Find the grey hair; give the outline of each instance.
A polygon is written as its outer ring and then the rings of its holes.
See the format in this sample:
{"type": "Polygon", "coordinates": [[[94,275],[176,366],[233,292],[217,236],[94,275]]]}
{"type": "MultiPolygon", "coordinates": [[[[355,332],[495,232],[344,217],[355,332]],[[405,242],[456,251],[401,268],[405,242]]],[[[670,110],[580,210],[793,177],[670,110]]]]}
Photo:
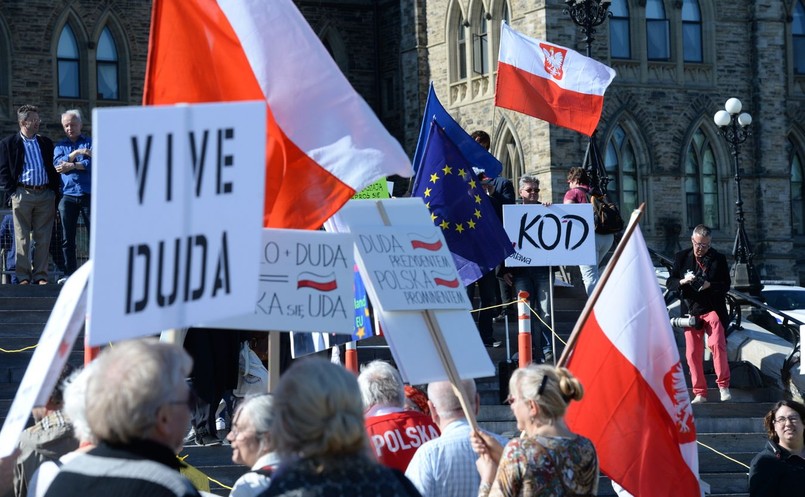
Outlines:
{"type": "Polygon", "coordinates": [[[286,460],[297,457],[335,457],[365,453],[370,449],[365,428],[359,388],[354,375],[342,367],[320,358],[312,357],[294,363],[281,377],[274,396],[275,419],[270,434],[280,458],[286,460]]]}
{"type": "Polygon", "coordinates": [[[692,234],[707,238],[711,237],[712,232],[711,228],[703,224],[698,224],[694,229],[692,234]]]}
{"type": "Polygon", "coordinates": [[[275,418],[274,401],[273,394],[262,394],[247,396],[244,400],[238,407],[233,417],[236,422],[241,417],[245,417],[251,424],[255,430],[260,444],[259,451],[261,456],[273,450],[273,444],[271,443],[270,432],[274,423],[275,418]]]}
{"type": "Polygon", "coordinates": [[[39,113],[39,109],[37,106],[25,104],[18,108],[17,113],[17,118],[19,123],[28,119],[29,113],[34,112],[39,113]]]}
{"type": "Polygon", "coordinates": [[[539,186],[540,182],[536,176],[528,174],[525,174],[519,177],[519,189],[524,189],[527,183],[534,184],[539,186]]]}
{"type": "Polygon", "coordinates": [[[81,442],[89,442],[93,444],[97,443],[97,440],[89,426],[86,415],[86,397],[87,387],[89,379],[96,369],[96,362],[91,362],[81,369],[72,374],[69,378],[65,380],[64,395],[64,404],[63,411],[70,420],[73,426],[75,437],[81,442]]]}
{"type": "MultiPolygon", "coordinates": [[[[446,418],[461,416],[462,407],[459,399],[456,395],[449,381],[439,381],[428,384],[428,396],[439,416],[446,418]]],[[[474,402],[476,395],[476,385],[474,379],[466,379],[461,382],[467,396],[470,402],[474,402]]]]}
{"type": "Polygon", "coordinates": [[[90,376],[87,387],[86,414],[90,428],[98,439],[114,444],[128,444],[143,437],[156,426],[158,410],[165,404],[183,399],[174,399],[175,391],[184,383],[192,368],[192,359],[182,347],[172,344],[158,342],[152,338],[120,342],[104,350],[97,359],[97,370],[90,376]]]}
{"type": "Polygon", "coordinates": [[[81,123],[83,122],[81,111],[78,109],[69,109],[64,112],[63,112],[61,117],[63,118],[67,116],[74,116],[80,124],[81,123]]]}
{"type": "Polygon", "coordinates": [[[376,405],[385,405],[402,408],[405,402],[404,383],[397,369],[387,362],[380,360],[375,360],[362,367],[358,380],[364,407],[368,409],[376,405]]]}
{"type": "Polygon", "coordinates": [[[509,383],[510,392],[515,394],[525,400],[530,400],[536,402],[540,409],[541,417],[548,420],[555,420],[560,418],[564,415],[570,400],[581,400],[584,393],[581,383],[565,368],[543,365],[531,364],[527,367],[517,369],[513,374],[509,383]]]}

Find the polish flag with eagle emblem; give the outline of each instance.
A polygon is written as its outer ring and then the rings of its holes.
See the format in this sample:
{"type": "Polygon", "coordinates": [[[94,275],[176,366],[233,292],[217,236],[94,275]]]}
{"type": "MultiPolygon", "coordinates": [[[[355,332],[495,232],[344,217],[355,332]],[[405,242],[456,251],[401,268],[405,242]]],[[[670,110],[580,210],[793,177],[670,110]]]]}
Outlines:
{"type": "Polygon", "coordinates": [[[694,419],[679,353],[664,301],[646,244],[638,225],[632,233],[599,293],[592,310],[577,334],[578,338],[566,366],[584,386],[584,399],[570,404],[565,418],[569,428],[594,442],[602,472],[631,495],[656,497],[699,496],[698,459],[694,419]]]}
{"type": "Polygon", "coordinates": [[[276,228],[317,229],[358,191],[379,179],[391,175],[410,177],[413,173],[410,161],[398,141],[389,134],[368,105],[351,86],[292,0],[154,0],[143,101],[145,105],[256,100],[267,102],[264,226],[276,228]]]}
{"type": "Polygon", "coordinates": [[[602,114],[604,93],[616,74],[612,68],[564,47],[528,37],[514,30],[504,23],[502,27],[495,98],[495,105],[538,118],[553,124],[575,130],[590,137],[595,130],[602,114]]]}

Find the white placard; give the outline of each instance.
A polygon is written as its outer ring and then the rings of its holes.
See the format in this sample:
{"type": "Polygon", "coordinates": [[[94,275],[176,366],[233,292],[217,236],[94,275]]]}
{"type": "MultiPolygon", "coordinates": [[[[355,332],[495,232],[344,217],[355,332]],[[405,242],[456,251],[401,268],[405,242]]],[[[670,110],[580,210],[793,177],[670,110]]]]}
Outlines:
{"type": "Polygon", "coordinates": [[[162,329],[185,327],[201,322],[252,312],[258,284],[256,277],[264,212],[265,142],[265,101],[190,105],[94,109],[93,114],[94,143],[91,250],[95,265],[90,285],[91,345],[158,333],[162,329]]]}
{"type": "Polygon", "coordinates": [[[471,309],[466,289],[458,276],[453,258],[448,248],[440,229],[430,223],[420,225],[368,226],[356,226],[352,231],[355,237],[355,250],[361,273],[372,302],[386,311],[426,310],[433,309],[471,309]]]}
{"type": "Polygon", "coordinates": [[[205,327],[256,330],[278,330],[304,332],[324,332],[352,334],[354,330],[354,271],[353,236],[346,233],[330,233],[319,231],[264,229],[260,255],[259,286],[257,298],[253,303],[251,312],[244,315],[204,324],[205,327]]]}
{"type": "Polygon", "coordinates": [[[505,267],[529,266],[550,266],[596,264],[594,223],[591,204],[558,204],[547,206],[539,204],[503,205],[504,229],[515,247],[515,252],[505,260],[505,267]]]}
{"type": "Polygon", "coordinates": [[[84,324],[87,304],[86,284],[93,267],[93,261],[91,260],[78,268],[66,281],[60,293],[24,375],[0,432],[0,457],[4,457],[12,453],[29,418],[33,407],[45,405],[72,350],[76,338],[84,324]]]}
{"type": "MultiPolygon", "coordinates": [[[[375,314],[382,323],[383,331],[397,365],[406,380],[412,383],[424,383],[448,379],[429,332],[424,311],[388,311],[383,307],[384,302],[376,300],[371,293],[371,282],[363,278],[375,308],[375,314]]],[[[420,198],[402,198],[379,201],[371,200],[351,200],[326,223],[326,228],[331,231],[359,231],[384,225],[387,220],[390,226],[432,226],[429,212],[420,198]],[[387,218],[383,218],[378,207],[379,202],[383,207],[387,218]]],[[[494,376],[495,369],[478,333],[477,328],[468,310],[435,310],[430,312],[440,329],[448,350],[454,361],[458,374],[462,379],[494,376]]]]}

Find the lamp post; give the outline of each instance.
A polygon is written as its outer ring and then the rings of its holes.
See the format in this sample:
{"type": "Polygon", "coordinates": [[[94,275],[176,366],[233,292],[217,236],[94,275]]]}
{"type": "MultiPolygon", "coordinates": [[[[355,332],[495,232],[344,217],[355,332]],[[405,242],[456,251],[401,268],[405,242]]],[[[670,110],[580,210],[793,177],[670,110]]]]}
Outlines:
{"type": "MultiPolygon", "coordinates": [[[[565,0],[566,7],[562,10],[564,14],[569,15],[573,22],[585,36],[586,52],[587,57],[592,58],[592,44],[596,30],[610,15],[608,10],[612,0],[565,0]]],[[[592,187],[606,195],[609,179],[596,143],[597,129],[590,138],[583,164],[591,179],[592,187]]]]}
{"type": "Polygon", "coordinates": [[[730,98],[725,104],[725,109],[719,110],[714,116],[714,122],[719,128],[721,134],[729,144],[734,164],[736,191],[736,211],[737,231],[733,249],[733,254],[735,261],[733,268],[733,287],[738,290],[747,292],[754,296],[760,296],[761,285],[759,276],[752,262],[753,255],[749,241],[745,230],[743,204],[741,186],[741,171],[739,161],[739,146],[747,140],[751,133],[749,126],[752,122],[750,113],[742,112],[742,104],[738,98],[730,98]]]}

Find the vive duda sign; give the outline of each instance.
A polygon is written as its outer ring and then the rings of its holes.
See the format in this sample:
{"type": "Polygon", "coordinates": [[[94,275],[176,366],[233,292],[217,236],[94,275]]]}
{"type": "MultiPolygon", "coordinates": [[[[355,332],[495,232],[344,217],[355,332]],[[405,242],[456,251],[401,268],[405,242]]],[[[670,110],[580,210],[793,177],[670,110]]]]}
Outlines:
{"type": "Polygon", "coordinates": [[[92,345],[157,333],[162,329],[190,326],[196,323],[251,312],[257,290],[258,256],[262,233],[265,159],[265,102],[240,102],[236,103],[97,109],[93,110],[94,143],[91,250],[94,266],[90,289],[90,341],[92,345]]]}

